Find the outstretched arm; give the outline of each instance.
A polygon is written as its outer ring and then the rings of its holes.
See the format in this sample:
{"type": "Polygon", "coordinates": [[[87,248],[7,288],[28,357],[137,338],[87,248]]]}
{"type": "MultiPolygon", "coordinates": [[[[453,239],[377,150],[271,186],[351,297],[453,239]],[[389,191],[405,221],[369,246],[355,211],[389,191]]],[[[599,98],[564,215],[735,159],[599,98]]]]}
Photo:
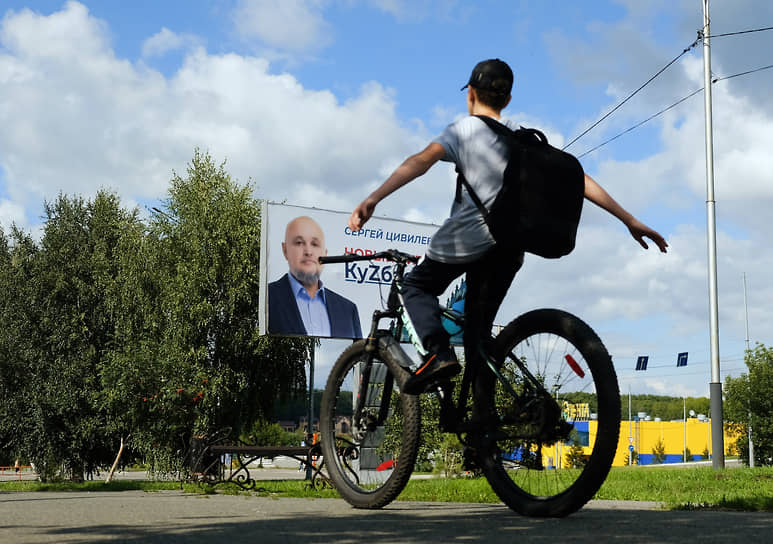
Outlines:
{"type": "Polygon", "coordinates": [[[349,228],[353,231],[359,231],[373,214],[378,203],[390,194],[428,171],[430,167],[445,156],[445,150],[440,144],[433,142],[422,151],[407,158],[389,177],[386,181],[354,209],[348,222],[349,228]]]}
{"type": "Polygon", "coordinates": [[[616,217],[625,224],[631,234],[645,250],[648,246],[644,239],[645,237],[651,239],[664,254],[667,250],[668,244],[660,234],[638,220],[621,206],[592,178],[586,174],[585,177],[585,197],[592,202],[616,217]]]}

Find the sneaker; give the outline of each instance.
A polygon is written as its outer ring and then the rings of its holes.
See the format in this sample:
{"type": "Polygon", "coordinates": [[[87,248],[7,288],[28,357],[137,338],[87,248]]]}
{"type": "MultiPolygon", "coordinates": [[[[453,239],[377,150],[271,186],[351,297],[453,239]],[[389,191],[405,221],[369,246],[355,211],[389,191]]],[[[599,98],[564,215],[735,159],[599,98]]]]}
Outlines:
{"type": "Polygon", "coordinates": [[[416,370],[412,376],[406,381],[402,389],[403,392],[409,394],[419,394],[430,390],[440,381],[459,374],[461,370],[461,366],[457,360],[453,350],[448,350],[447,352],[430,354],[420,368],[416,370]]]}

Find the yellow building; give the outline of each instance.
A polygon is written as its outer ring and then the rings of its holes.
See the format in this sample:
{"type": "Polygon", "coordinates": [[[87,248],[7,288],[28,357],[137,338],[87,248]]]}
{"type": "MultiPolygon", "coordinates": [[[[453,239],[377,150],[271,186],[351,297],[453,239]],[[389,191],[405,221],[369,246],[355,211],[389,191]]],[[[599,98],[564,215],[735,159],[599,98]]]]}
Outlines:
{"type": "MultiPolygon", "coordinates": [[[[693,461],[709,459],[712,453],[711,422],[707,419],[688,418],[686,422],[682,421],[621,421],[618,446],[613,462],[613,466],[623,466],[628,464],[628,457],[631,445],[638,456],[638,464],[644,465],[655,463],[655,456],[652,451],[661,443],[665,456],[662,463],[672,463],[683,462],[685,445],[693,461]]],[[[585,421],[574,421],[575,429],[585,454],[590,454],[589,444],[594,444],[597,433],[597,422],[593,420],[585,421]]],[[[561,468],[565,466],[569,445],[560,443],[543,450],[543,462],[545,466],[561,468]]],[[[725,450],[729,450],[736,440],[736,436],[728,434],[726,429],[724,438],[725,450]]]]}
{"type": "MultiPolygon", "coordinates": [[[[676,463],[683,462],[686,448],[690,457],[688,461],[706,460],[712,457],[711,421],[700,414],[698,417],[690,417],[685,421],[659,421],[638,419],[634,421],[621,421],[618,445],[613,462],[613,466],[623,466],[628,464],[628,459],[631,449],[637,453],[637,464],[646,465],[658,462],[655,453],[656,449],[662,453],[661,463],[676,463]]],[[[583,448],[583,454],[590,455],[590,445],[595,442],[598,426],[591,413],[588,404],[572,404],[564,402],[562,407],[563,417],[572,422],[575,428],[574,438],[583,448]]],[[[552,468],[561,468],[567,466],[567,456],[570,446],[564,443],[558,443],[549,448],[543,448],[543,465],[552,468]]],[[[724,441],[726,452],[730,450],[737,439],[736,435],[730,435],[725,428],[724,441]]]]}
{"type": "MultiPolygon", "coordinates": [[[[704,460],[710,458],[712,453],[711,421],[707,419],[687,418],[687,421],[621,421],[620,438],[617,451],[614,459],[613,466],[621,466],[627,464],[629,449],[631,445],[638,456],[638,464],[652,464],[655,460],[654,449],[662,444],[665,455],[665,463],[683,462],[685,446],[692,458],[687,460],[704,460]]],[[[723,435],[726,453],[736,440],[736,436],[729,434],[726,429],[723,435]]]]}

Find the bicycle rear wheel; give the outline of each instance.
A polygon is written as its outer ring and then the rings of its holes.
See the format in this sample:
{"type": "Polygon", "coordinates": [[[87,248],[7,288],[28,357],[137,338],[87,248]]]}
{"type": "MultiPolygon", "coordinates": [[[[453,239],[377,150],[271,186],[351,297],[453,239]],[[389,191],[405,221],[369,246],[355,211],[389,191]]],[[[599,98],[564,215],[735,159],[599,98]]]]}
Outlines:
{"type": "Polygon", "coordinates": [[[563,311],[547,309],[529,312],[514,320],[497,336],[495,346],[500,376],[493,385],[494,373],[483,370],[476,379],[475,392],[476,408],[489,416],[495,412],[495,424],[486,428],[479,438],[479,456],[484,474],[495,492],[506,505],[523,515],[560,517],[573,513],[593,497],[605,480],[616,452],[620,426],[620,401],[618,384],[611,358],[600,340],[590,327],[578,318],[563,311]],[[543,388],[535,387],[536,380],[543,388]]]}
{"type": "Polygon", "coordinates": [[[420,409],[418,396],[401,394],[397,385],[404,383],[410,373],[399,365],[387,349],[379,349],[377,353],[370,354],[365,351],[365,340],[359,340],[345,350],[335,364],[329,376],[322,400],[320,419],[322,452],[329,475],[339,493],[347,502],[358,508],[381,508],[396,498],[408,482],[417,458],[420,430],[420,409]]]}

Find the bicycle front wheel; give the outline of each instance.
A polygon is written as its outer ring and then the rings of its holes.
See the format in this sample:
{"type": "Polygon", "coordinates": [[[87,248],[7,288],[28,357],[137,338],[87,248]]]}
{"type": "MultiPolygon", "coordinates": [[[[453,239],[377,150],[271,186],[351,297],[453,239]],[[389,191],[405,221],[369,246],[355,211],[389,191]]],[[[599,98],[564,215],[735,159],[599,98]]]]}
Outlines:
{"type": "Polygon", "coordinates": [[[365,339],[354,343],[342,353],[330,373],[322,399],[320,419],[322,452],[329,475],[340,495],[354,507],[374,509],[383,507],[396,498],[408,482],[417,458],[420,430],[420,409],[418,396],[400,394],[399,387],[411,373],[399,365],[388,350],[380,349],[375,353],[365,352],[365,339]]]}
{"type": "Polygon", "coordinates": [[[546,309],[525,313],[505,327],[496,339],[498,376],[484,369],[476,379],[475,399],[478,409],[492,416],[495,423],[481,435],[480,460],[485,476],[500,499],[512,509],[524,515],[561,517],[576,511],[595,495],[607,476],[617,448],[620,425],[620,399],[617,379],[609,353],[592,329],[577,317],[559,310],[546,309]]]}

